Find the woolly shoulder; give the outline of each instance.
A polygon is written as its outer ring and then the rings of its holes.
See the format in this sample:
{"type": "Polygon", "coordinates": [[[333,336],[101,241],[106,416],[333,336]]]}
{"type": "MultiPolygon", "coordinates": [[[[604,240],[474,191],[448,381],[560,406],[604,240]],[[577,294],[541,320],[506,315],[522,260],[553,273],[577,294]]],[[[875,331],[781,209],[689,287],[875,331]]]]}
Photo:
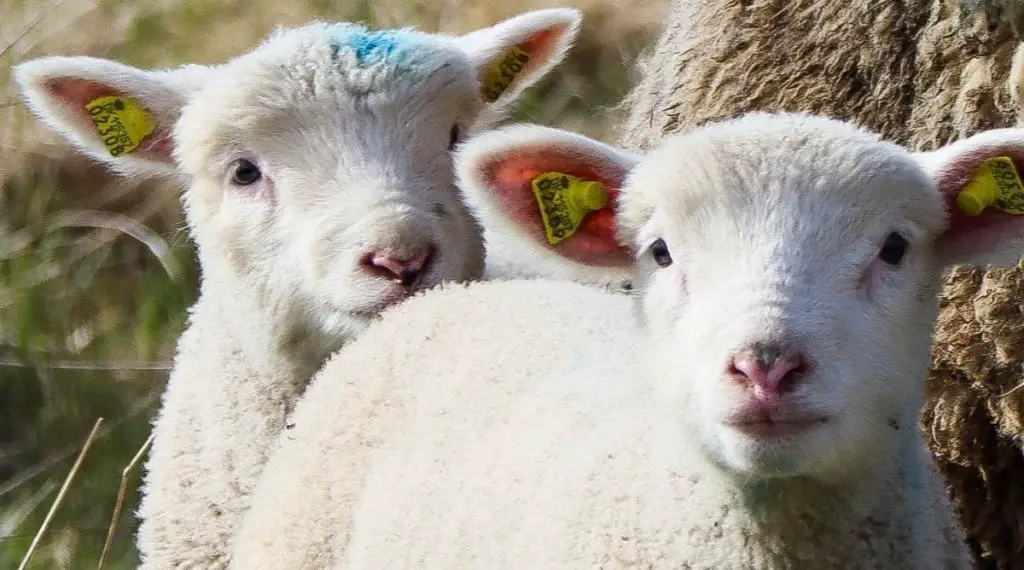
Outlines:
{"type": "Polygon", "coordinates": [[[381,411],[371,411],[385,401],[390,408],[404,401],[417,401],[423,397],[438,398],[443,393],[456,394],[484,380],[512,384],[518,381],[507,372],[540,377],[551,373],[553,355],[558,367],[580,366],[612,347],[625,349],[635,324],[629,297],[566,281],[501,280],[452,285],[428,291],[389,309],[356,340],[334,355],[314,378],[292,417],[300,432],[308,423],[318,426],[318,437],[333,439],[354,428],[338,417],[343,414],[355,420],[381,411]]]}
{"type": "Polygon", "coordinates": [[[319,372],[296,409],[276,454],[269,462],[236,545],[236,562],[245,568],[326,567],[344,548],[354,518],[359,518],[353,498],[361,496],[368,481],[391,469],[381,457],[402,458],[403,454],[386,451],[406,447],[438,433],[463,433],[466,426],[486,427],[494,410],[507,409],[517,394],[532,393],[535,397],[523,399],[528,408],[547,399],[565,400],[568,396],[548,393],[568,385],[561,379],[610,353],[629,354],[617,336],[633,325],[629,298],[570,282],[518,280],[452,285],[417,296],[389,310],[357,339],[336,354],[319,372]]]}
{"type": "Polygon", "coordinates": [[[465,342],[471,339],[481,342],[507,340],[511,342],[525,334],[535,335],[557,326],[560,334],[581,338],[594,332],[607,331],[607,327],[595,328],[595,321],[611,318],[629,308],[629,299],[624,296],[610,296],[606,292],[572,281],[528,279],[497,279],[492,281],[463,284],[450,284],[426,291],[383,312],[380,319],[364,332],[363,336],[332,357],[324,367],[324,374],[330,374],[329,370],[345,367],[335,362],[378,352],[388,345],[398,351],[421,352],[427,348],[423,341],[431,342],[430,349],[461,354],[472,352],[472,347],[465,342]],[[580,318],[586,315],[595,319],[580,318]]]}

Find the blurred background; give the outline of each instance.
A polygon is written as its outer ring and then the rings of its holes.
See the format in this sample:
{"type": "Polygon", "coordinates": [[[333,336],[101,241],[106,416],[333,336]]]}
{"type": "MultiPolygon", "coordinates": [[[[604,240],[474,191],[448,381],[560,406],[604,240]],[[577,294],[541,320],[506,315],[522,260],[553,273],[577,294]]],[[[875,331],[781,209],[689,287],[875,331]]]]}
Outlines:
{"type": "MultiPolygon", "coordinates": [[[[665,0],[603,1],[479,0],[0,0],[0,555],[0,568],[17,569],[98,416],[104,418],[100,431],[33,556],[29,569],[97,568],[124,469],[146,438],[190,304],[195,300],[198,272],[179,206],[180,187],[120,179],[77,154],[29,115],[12,84],[10,68],[24,59],[48,55],[87,55],[109,58],[140,67],[164,67],[187,63],[219,63],[246,51],[277,25],[297,25],[314,18],[362,21],[376,27],[414,25],[426,31],[467,32],[532,8],[572,5],[585,11],[582,35],[566,61],[538,85],[527,91],[513,119],[542,123],[609,140],[620,115],[614,108],[633,82],[632,61],[655,39],[666,8],[665,0]]],[[[133,545],[140,468],[131,474],[121,517],[105,569],[133,568],[139,563],[133,545]]]]}

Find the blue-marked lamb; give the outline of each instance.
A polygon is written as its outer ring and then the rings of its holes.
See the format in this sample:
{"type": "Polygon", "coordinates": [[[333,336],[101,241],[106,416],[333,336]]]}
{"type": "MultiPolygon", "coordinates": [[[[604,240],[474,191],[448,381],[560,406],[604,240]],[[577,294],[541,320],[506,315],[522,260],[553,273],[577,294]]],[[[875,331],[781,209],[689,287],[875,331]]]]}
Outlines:
{"type": "Polygon", "coordinates": [[[990,130],[930,152],[914,152],[847,123],[806,114],[754,114],[670,136],[641,158],[576,135],[542,127],[518,126],[483,134],[464,144],[456,159],[463,188],[537,244],[549,243],[553,227],[580,227],[548,248],[579,263],[633,267],[636,291],[630,297],[571,282],[523,280],[454,285],[429,291],[387,311],[364,335],[326,363],[292,416],[295,425],[269,463],[234,547],[234,567],[245,570],[296,568],[451,568],[750,569],[839,568],[971,569],[973,558],[915,420],[922,404],[942,271],[953,263],[1013,264],[1024,249],[1024,218],[1005,211],[1024,193],[1018,174],[1024,165],[1024,129],[990,130]],[[551,212],[571,203],[594,206],[601,193],[615,208],[615,224],[553,224],[551,212]],[[537,182],[565,176],[556,197],[537,182]]]}
{"type": "Polygon", "coordinates": [[[484,250],[478,221],[471,215],[456,188],[450,150],[469,133],[499,120],[521,93],[560,62],[578,32],[581,14],[569,8],[529,12],[460,37],[406,29],[374,31],[354,24],[317,22],[276,32],[251,51],[222,65],[143,70],[92,57],[49,57],[23,63],[14,71],[29,106],[43,121],[90,156],[127,175],[176,177],[187,188],[182,199],[190,232],[197,244],[202,276],[200,295],[191,312],[154,428],[154,443],[145,478],[138,543],[145,568],[223,568],[228,562],[228,544],[266,460],[296,400],[326,357],[358,334],[384,308],[443,281],[473,279],[483,274],[484,250]]]}

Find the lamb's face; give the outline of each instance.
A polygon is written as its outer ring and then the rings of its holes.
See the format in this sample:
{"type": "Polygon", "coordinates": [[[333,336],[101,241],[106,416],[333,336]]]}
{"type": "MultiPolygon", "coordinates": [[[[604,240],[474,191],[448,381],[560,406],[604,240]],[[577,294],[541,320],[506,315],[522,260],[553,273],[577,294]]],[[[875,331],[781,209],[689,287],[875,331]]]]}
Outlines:
{"type": "Polygon", "coordinates": [[[1015,266],[1024,247],[1024,188],[1011,171],[1024,172],[1024,129],[999,129],[977,134],[928,153],[912,153],[838,121],[793,114],[754,114],[666,139],[645,158],[578,135],[541,126],[515,125],[475,137],[460,149],[457,159],[461,183],[492,219],[500,220],[532,246],[591,267],[632,267],[636,277],[636,309],[647,326],[655,378],[666,390],[665,411],[679,422],[681,448],[696,440],[710,458],[741,478],[806,475],[824,478],[858,476],[877,459],[892,460],[886,446],[906,446],[898,452],[918,453],[913,433],[922,396],[941,267],[958,264],[1015,266]],[[598,185],[569,185],[547,194],[541,209],[534,183],[545,172],[560,172],[598,185]],[[562,240],[550,240],[548,212],[556,212],[573,232],[562,240]],[[991,198],[993,207],[971,208],[978,205],[991,198]]]}
{"type": "Polygon", "coordinates": [[[272,39],[257,51],[224,66],[217,78],[191,98],[174,130],[178,161],[194,182],[186,194],[187,212],[206,267],[227,267],[270,306],[302,319],[334,338],[357,332],[384,307],[443,280],[475,278],[482,270],[483,250],[479,231],[456,190],[449,151],[473,123],[483,104],[470,62],[464,52],[434,36],[395,32],[348,37],[349,27],[336,25],[301,29],[272,39]]]}
{"type": "Polygon", "coordinates": [[[188,184],[184,199],[190,229],[198,244],[205,285],[217,287],[222,295],[246,295],[253,318],[270,325],[278,343],[302,342],[301,352],[325,354],[350,338],[383,308],[439,281],[473,278],[483,273],[482,233],[457,192],[450,152],[463,135],[501,117],[518,97],[562,60],[579,29],[581,13],[569,8],[532,10],[463,35],[430,34],[409,29],[373,31],[350,23],[315,23],[275,33],[251,52],[220,66],[187,65],[173,70],[151,71],[92,57],[44,57],[15,66],[16,81],[32,111],[81,151],[126,175],[172,176],[188,184]]]}
{"type": "Polygon", "coordinates": [[[826,477],[849,470],[871,457],[895,430],[911,430],[923,392],[939,268],[932,244],[945,226],[945,207],[933,183],[910,153],[846,126],[822,119],[753,117],[680,136],[648,157],[632,175],[623,191],[621,225],[631,228],[639,258],[638,302],[650,332],[672,410],[714,461],[745,477],[811,474],[826,477]]]}

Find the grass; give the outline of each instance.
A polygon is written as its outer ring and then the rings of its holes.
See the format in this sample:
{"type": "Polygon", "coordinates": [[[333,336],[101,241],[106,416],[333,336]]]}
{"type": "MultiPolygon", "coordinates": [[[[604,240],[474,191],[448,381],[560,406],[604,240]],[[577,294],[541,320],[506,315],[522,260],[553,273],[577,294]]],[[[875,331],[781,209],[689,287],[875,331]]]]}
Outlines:
{"type": "Polygon", "coordinates": [[[195,296],[198,275],[191,243],[182,225],[178,188],[120,179],[82,157],[28,115],[11,84],[10,67],[27,58],[53,54],[107,57],[137,66],[160,67],[190,62],[217,63],[240,53],[278,25],[298,24],[313,18],[361,20],[377,26],[414,24],[428,31],[466,32],[534,7],[573,5],[585,11],[583,35],[565,63],[524,97],[515,118],[571,129],[596,137],[607,136],[616,119],[608,110],[624,95],[632,81],[628,69],[639,51],[651,42],[664,11],[664,1],[606,2],[587,0],[501,2],[474,0],[296,0],[4,0],[0,5],[0,325],[0,568],[17,568],[57,496],[96,418],[104,419],[74,479],[46,527],[27,569],[95,568],[109,538],[105,569],[134,568],[138,562],[133,540],[140,468],[124,475],[123,513],[112,536],[107,533],[122,482],[122,472],[147,438],[176,341],[195,296]]]}

